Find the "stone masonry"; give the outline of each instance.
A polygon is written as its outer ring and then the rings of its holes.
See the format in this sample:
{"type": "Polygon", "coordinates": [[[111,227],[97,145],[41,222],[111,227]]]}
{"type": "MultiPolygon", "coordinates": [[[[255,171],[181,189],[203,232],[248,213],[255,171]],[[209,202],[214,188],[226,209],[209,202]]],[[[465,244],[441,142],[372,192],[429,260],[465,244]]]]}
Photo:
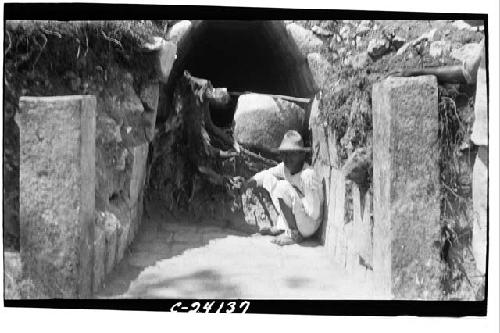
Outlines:
{"type": "Polygon", "coordinates": [[[20,101],[20,110],[18,121],[20,129],[20,202],[21,254],[24,272],[46,290],[49,297],[60,298],[76,298],[87,297],[91,294],[92,284],[92,266],[94,231],[95,191],[95,119],[96,99],[92,96],[65,96],[61,97],[22,97],[20,101]]]}
{"type": "Polygon", "coordinates": [[[373,145],[374,211],[373,260],[375,280],[382,298],[414,299],[437,299],[439,287],[439,248],[434,245],[440,238],[439,162],[438,129],[438,90],[436,78],[430,75],[412,78],[390,78],[373,86],[373,117],[374,139],[373,145]]]}

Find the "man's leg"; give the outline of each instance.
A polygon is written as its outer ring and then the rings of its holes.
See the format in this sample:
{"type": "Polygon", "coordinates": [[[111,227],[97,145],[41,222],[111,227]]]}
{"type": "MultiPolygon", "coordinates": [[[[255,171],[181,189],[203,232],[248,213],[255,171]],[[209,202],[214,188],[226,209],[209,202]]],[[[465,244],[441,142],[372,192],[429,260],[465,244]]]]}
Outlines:
{"type": "Polygon", "coordinates": [[[281,198],[279,198],[279,206],[285,220],[287,224],[289,229],[294,230],[298,230],[297,225],[295,217],[292,208],[281,198]]]}
{"type": "Polygon", "coordinates": [[[287,245],[300,242],[302,238],[298,230],[296,218],[294,212],[294,204],[300,199],[296,191],[288,181],[282,180],[278,180],[270,193],[274,203],[280,215],[278,219],[278,223],[277,227],[286,231],[279,237],[272,241],[279,245],[287,245]]]}
{"type": "Polygon", "coordinates": [[[473,225],[473,232],[472,247],[477,269],[484,275],[486,268],[487,232],[488,182],[488,146],[479,146],[473,169],[473,180],[472,184],[473,188],[473,208],[474,212],[473,225]]]}
{"type": "Polygon", "coordinates": [[[283,217],[288,227],[285,233],[284,233],[272,241],[274,243],[281,246],[295,244],[300,243],[303,239],[299,231],[297,226],[297,222],[291,206],[283,199],[279,199],[280,209],[283,217]]]}

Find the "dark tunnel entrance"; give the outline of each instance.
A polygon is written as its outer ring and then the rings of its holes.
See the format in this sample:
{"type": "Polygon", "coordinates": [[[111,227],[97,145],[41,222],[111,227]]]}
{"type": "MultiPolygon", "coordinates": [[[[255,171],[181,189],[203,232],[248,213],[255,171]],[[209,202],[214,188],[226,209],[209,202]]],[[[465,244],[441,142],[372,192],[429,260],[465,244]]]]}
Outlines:
{"type": "MultiPolygon", "coordinates": [[[[193,21],[191,27],[177,44],[177,56],[167,83],[161,86],[156,126],[159,134],[153,141],[149,153],[146,197],[156,204],[152,210],[164,210],[178,214],[187,214],[187,220],[215,220],[244,228],[255,228],[260,223],[270,222],[271,201],[260,196],[249,195],[244,201],[233,194],[230,179],[237,177],[249,178],[257,172],[279,164],[276,154],[271,156],[234,143],[232,126],[235,109],[239,96],[230,94],[232,102],[218,109],[213,107],[208,100],[201,100],[198,94],[204,89],[197,82],[208,80],[214,88],[225,88],[229,92],[240,93],[249,92],[305,98],[312,98],[318,89],[306,59],[287,30],[283,22],[277,21],[193,21]],[[207,111],[211,120],[207,121],[207,111]],[[214,211],[213,217],[207,213],[214,211]]],[[[303,102],[301,106],[305,111],[305,121],[310,103],[303,102]]],[[[304,140],[307,144],[308,136],[305,132],[304,140]]]]}
{"type": "MultiPolygon", "coordinates": [[[[208,21],[193,21],[191,28],[178,44],[177,58],[171,73],[168,83],[163,87],[162,95],[162,107],[159,111],[157,121],[161,122],[165,121],[170,110],[173,92],[176,82],[186,69],[194,76],[210,80],[214,87],[223,87],[232,92],[252,92],[300,97],[311,97],[317,90],[314,80],[305,57],[300,51],[292,38],[288,33],[283,22],[279,21],[208,21]]],[[[212,109],[213,120],[216,125],[225,127],[231,124],[238,96],[233,96],[230,105],[225,109],[212,109]]]]}

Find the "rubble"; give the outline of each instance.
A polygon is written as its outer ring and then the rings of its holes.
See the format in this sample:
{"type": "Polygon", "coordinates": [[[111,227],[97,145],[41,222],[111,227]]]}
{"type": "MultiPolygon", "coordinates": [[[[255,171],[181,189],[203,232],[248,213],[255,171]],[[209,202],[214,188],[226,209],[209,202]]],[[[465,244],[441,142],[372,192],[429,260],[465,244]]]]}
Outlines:
{"type": "Polygon", "coordinates": [[[348,59],[347,63],[353,67],[353,69],[362,69],[372,61],[368,53],[369,52],[362,52],[364,53],[357,54],[353,56],[348,59]]]}
{"type": "Polygon", "coordinates": [[[368,55],[373,59],[377,59],[390,52],[390,43],[388,40],[382,39],[372,39],[369,44],[367,50],[368,55]]]}
{"type": "Polygon", "coordinates": [[[429,54],[434,57],[441,57],[450,53],[452,48],[451,43],[444,41],[435,41],[431,42],[430,47],[429,54]]]}
{"type": "Polygon", "coordinates": [[[317,35],[325,37],[333,36],[334,33],[331,31],[318,26],[313,26],[311,30],[317,35]]]}

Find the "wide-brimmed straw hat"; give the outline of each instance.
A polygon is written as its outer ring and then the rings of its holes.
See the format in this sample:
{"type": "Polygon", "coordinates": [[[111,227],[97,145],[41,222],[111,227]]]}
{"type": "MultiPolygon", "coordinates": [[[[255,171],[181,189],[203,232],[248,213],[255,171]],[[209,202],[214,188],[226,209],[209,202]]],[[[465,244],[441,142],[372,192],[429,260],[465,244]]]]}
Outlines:
{"type": "Polygon", "coordinates": [[[274,151],[279,152],[310,152],[312,148],[308,147],[304,147],[302,136],[298,132],[294,130],[288,130],[285,134],[283,139],[279,147],[274,151]]]}

